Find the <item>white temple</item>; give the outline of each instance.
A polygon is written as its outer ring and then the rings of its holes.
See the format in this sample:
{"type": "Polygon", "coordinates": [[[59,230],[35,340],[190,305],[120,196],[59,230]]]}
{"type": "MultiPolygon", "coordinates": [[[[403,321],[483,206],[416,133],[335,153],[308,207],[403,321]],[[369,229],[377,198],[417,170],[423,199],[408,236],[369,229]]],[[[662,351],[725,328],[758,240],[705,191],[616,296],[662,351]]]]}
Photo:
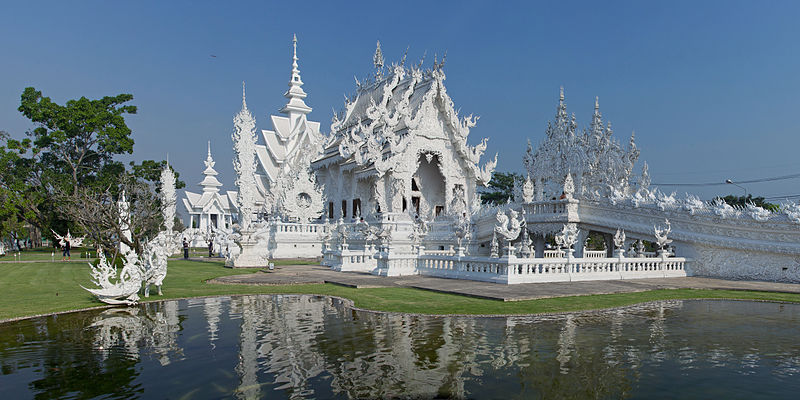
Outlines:
{"type": "Polygon", "coordinates": [[[491,161],[480,167],[479,161],[486,147],[486,138],[476,146],[467,145],[468,133],[478,119],[471,116],[459,118],[444,85],[443,61],[427,71],[417,67],[408,68],[402,63],[385,69],[379,41],[373,62],[376,68],[374,77],[358,85],[355,98],[347,101],[343,112],[335,116],[331,128],[331,135],[323,155],[312,164],[319,181],[323,183],[328,201],[326,211],[328,219],[344,219],[381,213],[408,214],[429,218],[449,213],[471,213],[481,206],[477,188],[490,180],[496,161],[491,161]]]}
{"type": "Polygon", "coordinates": [[[203,172],[204,178],[198,185],[202,188],[202,193],[185,192],[186,197],[182,201],[189,218],[184,222],[187,228],[196,228],[203,232],[209,232],[213,229],[230,229],[232,222],[232,217],[235,213],[235,204],[232,200],[235,196],[235,192],[220,193],[222,185],[217,178],[218,172],[213,168],[215,164],[211,154],[211,147],[209,141],[207,157],[204,163],[206,168],[203,172]]]}
{"type": "Polygon", "coordinates": [[[777,213],[752,205],[737,209],[721,201],[705,202],[690,194],[683,200],[651,188],[646,163],[642,163],[640,176],[633,174],[640,154],[632,135],[625,147],[614,138],[610,124],[604,123],[597,98],[590,124],[580,131],[575,117],[568,115],[562,88],[554,120],[548,124],[543,140],[525,154],[526,180],[518,183],[513,201],[502,205],[481,205],[478,190],[489,182],[498,157],[480,164],[488,139],[469,146],[468,137],[478,118],[459,117],[444,85],[443,60],[427,68],[405,65],[405,59],[386,68],[379,43],[373,58],[374,74],[357,84],[355,95],[346,100],[343,110],[335,115],[328,136],[320,132],[320,124],[307,120],[311,108],[305,104],[295,38],[287,104],[280,111],[283,115],[270,117],[273,130],[261,130],[264,144],[257,144],[255,121],[243,98],[242,109],[234,119],[234,145],[238,192],[222,198],[209,153],[202,195],[187,192],[186,207],[197,219],[199,228],[213,224],[212,211],[230,224],[231,202],[242,212],[231,236],[243,250],[230,258],[228,265],[239,267],[263,267],[270,258],[322,258],[322,263],[338,271],[356,271],[389,276],[416,274],[510,284],[514,283],[643,278],[695,275],[800,282],[800,205],[786,202],[777,213]],[[590,233],[603,238],[599,247],[586,248],[590,233]]]}

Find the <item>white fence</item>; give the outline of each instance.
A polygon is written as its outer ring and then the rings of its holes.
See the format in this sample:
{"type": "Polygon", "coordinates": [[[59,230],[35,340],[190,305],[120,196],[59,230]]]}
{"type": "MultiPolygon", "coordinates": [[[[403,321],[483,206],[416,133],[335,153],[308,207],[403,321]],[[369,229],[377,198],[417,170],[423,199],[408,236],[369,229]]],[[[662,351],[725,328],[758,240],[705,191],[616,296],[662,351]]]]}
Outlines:
{"type": "Polygon", "coordinates": [[[544,282],[561,282],[574,281],[631,279],[686,276],[685,267],[686,259],[675,257],[629,258],[516,258],[452,257],[423,255],[418,258],[417,269],[419,274],[446,278],[465,279],[510,284],[544,282]]]}

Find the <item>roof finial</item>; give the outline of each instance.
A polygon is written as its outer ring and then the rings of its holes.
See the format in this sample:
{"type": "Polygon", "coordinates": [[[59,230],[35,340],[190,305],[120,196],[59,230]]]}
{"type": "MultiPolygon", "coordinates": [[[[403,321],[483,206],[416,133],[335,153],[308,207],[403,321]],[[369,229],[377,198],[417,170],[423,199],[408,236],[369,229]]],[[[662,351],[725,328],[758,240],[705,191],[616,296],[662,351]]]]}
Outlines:
{"type": "Polygon", "coordinates": [[[595,111],[598,111],[599,109],[599,98],[600,97],[596,96],[595,103],[595,111]]]}
{"type": "Polygon", "coordinates": [[[293,51],[291,75],[289,83],[289,90],[283,95],[290,100],[281,110],[282,113],[298,112],[302,114],[308,114],[312,109],[306,105],[303,100],[307,95],[302,88],[303,84],[298,66],[297,45],[297,38],[296,34],[293,34],[292,44],[293,46],[293,51]]]}
{"type": "Polygon", "coordinates": [[[243,81],[242,84],[242,103],[243,109],[247,109],[246,100],[245,85],[245,81],[243,81]]]}
{"type": "Polygon", "coordinates": [[[207,154],[210,159],[211,156],[211,152],[210,143],[210,139],[208,142],[208,152],[207,154]]]}
{"type": "Polygon", "coordinates": [[[293,59],[296,60],[297,60],[297,39],[296,34],[293,34],[293,59]]]}
{"type": "Polygon", "coordinates": [[[560,94],[559,101],[562,102],[565,100],[564,91],[564,87],[562,86],[564,85],[560,86],[560,94]]]}
{"type": "Polygon", "coordinates": [[[381,70],[384,64],[384,58],[382,54],[381,45],[379,39],[377,42],[376,50],[373,58],[373,62],[376,69],[376,74],[379,78],[381,75],[381,70]]]}

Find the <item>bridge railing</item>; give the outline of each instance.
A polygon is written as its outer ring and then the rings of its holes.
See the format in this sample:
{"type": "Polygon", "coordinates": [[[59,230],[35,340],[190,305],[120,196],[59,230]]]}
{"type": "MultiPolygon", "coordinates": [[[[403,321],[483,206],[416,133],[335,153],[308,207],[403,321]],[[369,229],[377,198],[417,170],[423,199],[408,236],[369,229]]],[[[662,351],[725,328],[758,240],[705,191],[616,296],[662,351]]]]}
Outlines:
{"type": "Polygon", "coordinates": [[[517,258],[460,257],[437,255],[423,255],[418,258],[417,267],[418,274],[449,278],[466,279],[511,284],[526,283],[595,280],[610,280],[686,276],[685,267],[687,260],[679,257],[631,258],[618,257],[612,258],[517,258]]]}

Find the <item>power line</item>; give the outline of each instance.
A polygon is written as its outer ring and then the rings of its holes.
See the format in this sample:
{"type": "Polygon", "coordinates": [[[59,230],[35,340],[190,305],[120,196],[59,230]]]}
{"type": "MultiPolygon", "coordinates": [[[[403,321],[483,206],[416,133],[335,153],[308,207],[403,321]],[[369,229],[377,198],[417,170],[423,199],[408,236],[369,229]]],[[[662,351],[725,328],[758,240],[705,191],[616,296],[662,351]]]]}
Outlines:
{"type": "MultiPolygon", "coordinates": [[[[738,184],[743,184],[758,183],[792,179],[800,178],[800,173],[795,173],[797,174],[792,174],[775,177],[762,178],[758,179],[746,180],[732,182],[738,184]]],[[[726,182],[710,182],[706,183],[651,183],[652,185],[661,186],[691,186],[695,187],[704,186],[719,186],[726,185],[726,182]]]]}

